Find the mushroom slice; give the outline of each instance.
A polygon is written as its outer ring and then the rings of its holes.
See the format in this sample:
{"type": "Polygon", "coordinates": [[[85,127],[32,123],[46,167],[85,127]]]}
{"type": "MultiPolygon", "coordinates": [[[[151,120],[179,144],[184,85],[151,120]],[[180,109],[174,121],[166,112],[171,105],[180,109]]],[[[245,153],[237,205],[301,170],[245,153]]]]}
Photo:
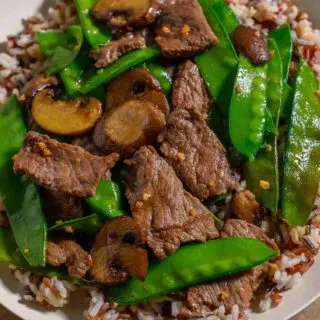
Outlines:
{"type": "Polygon", "coordinates": [[[106,223],[97,236],[92,249],[92,253],[93,265],[91,271],[94,278],[99,282],[108,285],[114,285],[126,281],[128,278],[128,273],[141,278],[145,277],[148,266],[147,252],[141,248],[138,248],[137,245],[141,245],[144,241],[142,233],[135,221],[132,217],[120,217],[106,223]],[[133,260],[133,254],[137,254],[136,255],[133,260]],[[123,265],[127,269],[123,270],[123,265]],[[129,266],[132,264],[136,266],[129,266]],[[137,271],[138,269],[143,271],[137,271]]]}
{"type": "Polygon", "coordinates": [[[98,100],[92,97],[85,99],[81,98],[73,100],[54,100],[54,90],[46,89],[36,94],[32,103],[32,116],[37,125],[48,132],[60,135],[75,136],[89,132],[96,124],[102,115],[102,105],[98,100]]]}
{"type": "Polygon", "coordinates": [[[146,93],[150,91],[154,91],[161,92],[161,86],[157,79],[150,73],[144,69],[140,68],[136,68],[129,71],[123,74],[123,75],[112,81],[108,87],[108,91],[106,99],[106,105],[108,109],[112,109],[117,107],[127,100],[136,99],[143,97],[146,93]]]}
{"type": "Polygon", "coordinates": [[[163,129],[165,127],[166,121],[164,113],[153,103],[143,99],[139,100],[130,100],[106,114],[103,118],[97,125],[93,133],[93,139],[95,143],[103,152],[108,153],[116,151],[124,157],[127,157],[133,154],[137,149],[143,145],[152,143],[163,129]]]}
{"type": "Polygon", "coordinates": [[[106,23],[113,27],[121,27],[119,28],[130,26],[141,27],[150,24],[154,22],[159,13],[160,7],[158,0],[116,0],[118,1],[110,0],[99,0],[95,6],[92,13],[94,18],[98,21],[106,23]]]}

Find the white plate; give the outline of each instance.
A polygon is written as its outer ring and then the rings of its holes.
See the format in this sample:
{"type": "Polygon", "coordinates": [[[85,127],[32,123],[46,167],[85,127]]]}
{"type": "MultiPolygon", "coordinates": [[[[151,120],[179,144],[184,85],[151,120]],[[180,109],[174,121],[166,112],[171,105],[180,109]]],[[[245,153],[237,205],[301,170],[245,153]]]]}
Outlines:
{"type": "MultiPolygon", "coordinates": [[[[21,296],[17,293],[19,290],[19,283],[11,276],[7,266],[0,265],[0,303],[21,318],[27,320],[78,320],[82,318],[81,313],[87,306],[82,296],[75,296],[71,304],[62,312],[43,312],[43,310],[35,309],[30,308],[20,302],[21,296]]],[[[266,313],[253,315],[252,320],[285,320],[290,318],[313,302],[317,298],[320,296],[320,260],[318,260],[303,278],[299,285],[285,294],[284,302],[278,307],[266,313]]],[[[0,0],[0,49],[2,43],[4,43],[7,35],[17,32],[21,29],[21,19],[29,16],[39,10],[46,10],[51,1],[46,0],[44,5],[42,0],[0,0]]],[[[309,12],[314,21],[320,21],[320,1],[314,0],[296,0],[297,4],[306,11],[309,12]]]]}

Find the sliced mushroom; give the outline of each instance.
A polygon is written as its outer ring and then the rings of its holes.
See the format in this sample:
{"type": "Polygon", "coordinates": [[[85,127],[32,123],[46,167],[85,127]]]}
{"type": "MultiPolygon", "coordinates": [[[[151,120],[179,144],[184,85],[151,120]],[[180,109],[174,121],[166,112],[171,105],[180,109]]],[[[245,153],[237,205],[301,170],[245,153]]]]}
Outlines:
{"type": "Polygon", "coordinates": [[[160,11],[160,1],[156,0],[116,0],[118,1],[110,0],[99,0],[95,6],[92,13],[94,18],[98,21],[106,23],[113,27],[121,27],[119,28],[130,26],[140,27],[148,25],[154,22],[160,11]]]}
{"type": "Polygon", "coordinates": [[[128,274],[144,279],[146,275],[148,267],[148,263],[147,254],[145,250],[139,247],[144,241],[142,233],[132,217],[120,217],[106,223],[97,236],[92,251],[93,265],[91,272],[94,278],[99,282],[108,285],[114,285],[126,281],[128,278],[128,274]]]}
{"type": "Polygon", "coordinates": [[[102,105],[97,99],[90,97],[87,99],[80,98],[75,100],[54,100],[54,90],[46,89],[36,94],[32,103],[32,116],[37,125],[48,132],[60,135],[76,136],[88,132],[96,125],[102,114],[102,105]]]}
{"type": "Polygon", "coordinates": [[[233,42],[238,52],[246,57],[254,64],[260,64],[269,61],[271,57],[268,47],[268,41],[266,36],[262,32],[255,29],[251,27],[242,25],[235,30],[233,38],[233,42]]]}
{"type": "Polygon", "coordinates": [[[107,113],[97,125],[93,133],[93,139],[95,143],[101,150],[107,154],[111,152],[119,152],[123,157],[127,157],[131,155],[141,146],[147,144],[151,144],[162,130],[166,123],[165,114],[153,103],[142,99],[140,100],[131,100],[127,101],[120,106],[107,113]]]}

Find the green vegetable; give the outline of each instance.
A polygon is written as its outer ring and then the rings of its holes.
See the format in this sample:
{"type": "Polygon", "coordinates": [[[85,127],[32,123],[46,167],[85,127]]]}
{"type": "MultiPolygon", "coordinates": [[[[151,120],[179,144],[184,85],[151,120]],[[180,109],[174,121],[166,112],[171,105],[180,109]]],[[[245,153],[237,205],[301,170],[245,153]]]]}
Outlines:
{"type": "Polygon", "coordinates": [[[122,202],[122,193],[119,186],[116,183],[109,180],[102,180],[99,184],[95,196],[86,198],[86,202],[94,209],[99,213],[100,213],[109,219],[113,219],[120,216],[124,216],[124,213],[121,206],[122,202]]]}
{"type": "Polygon", "coordinates": [[[106,45],[111,40],[112,36],[110,29],[106,26],[96,22],[91,15],[91,11],[97,0],[74,0],[74,4],[75,4],[82,27],[84,33],[88,41],[94,49],[100,46],[106,45]]]}
{"type": "Polygon", "coordinates": [[[286,83],[283,83],[282,105],[281,108],[281,116],[283,119],[287,119],[290,117],[293,100],[293,91],[291,87],[286,83]]]}
{"type": "Polygon", "coordinates": [[[59,72],[65,68],[73,62],[77,56],[82,46],[83,42],[83,35],[82,31],[81,26],[77,25],[72,25],[67,28],[66,33],[58,32],[38,32],[37,37],[39,44],[41,50],[44,55],[50,57],[49,63],[49,67],[48,71],[51,75],[59,72]]]}
{"type": "Polygon", "coordinates": [[[231,37],[234,31],[239,25],[239,21],[238,19],[230,7],[226,4],[225,4],[224,0],[199,0],[200,5],[212,7],[218,16],[224,28],[229,35],[231,37]]]}
{"type": "Polygon", "coordinates": [[[18,176],[14,174],[12,168],[13,164],[12,159],[22,146],[27,130],[22,109],[18,101],[16,96],[13,95],[4,105],[0,107],[0,134],[1,138],[0,155],[0,195],[4,202],[12,230],[17,244],[24,257],[31,266],[42,266],[45,262],[45,254],[47,233],[46,222],[42,209],[40,198],[37,187],[24,176],[18,176]]]}
{"type": "Polygon", "coordinates": [[[246,238],[228,238],[226,239],[211,240],[201,244],[190,244],[182,247],[173,255],[162,261],[157,260],[151,264],[146,278],[144,282],[133,278],[126,283],[112,288],[109,293],[109,301],[118,303],[122,305],[139,303],[155,297],[164,295],[170,292],[179,290],[199,283],[213,280],[240,272],[262,263],[275,256],[277,252],[258,240],[246,238]]]}
{"type": "Polygon", "coordinates": [[[142,64],[142,68],[143,68],[150,72],[159,82],[163,91],[166,95],[170,95],[172,88],[172,83],[173,83],[172,79],[165,68],[164,67],[160,65],[155,63],[149,62],[150,63],[146,63],[142,64]]]}
{"type": "Polygon", "coordinates": [[[157,46],[153,45],[144,49],[136,50],[129,53],[121,57],[116,61],[103,69],[99,69],[95,74],[92,74],[92,70],[88,71],[83,76],[84,79],[81,88],[81,93],[86,94],[94,89],[99,86],[105,84],[130,69],[144,62],[155,59],[161,56],[161,52],[157,46]]]}
{"type": "Polygon", "coordinates": [[[303,225],[309,216],[314,205],[318,192],[320,177],[320,167],[319,163],[320,155],[320,101],[317,92],[319,85],[317,78],[311,69],[304,60],[301,60],[299,65],[294,88],[294,96],[292,112],[288,128],[284,159],[284,173],[282,195],[282,208],[283,218],[286,219],[291,226],[303,225]]]}
{"type": "MultiPolygon", "coordinates": [[[[254,193],[258,201],[265,207],[275,214],[278,212],[279,192],[279,177],[278,148],[277,144],[278,136],[277,131],[273,131],[269,130],[266,134],[267,147],[259,153],[255,160],[247,163],[245,170],[245,180],[246,178],[248,188],[254,193]],[[261,180],[266,181],[270,183],[270,188],[266,190],[262,189],[260,185],[261,180]]],[[[275,52],[268,66],[267,99],[267,108],[270,112],[272,123],[277,130],[281,110],[281,105],[283,85],[282,76],[282,66],[281,55],[274,40],[270,40],[269,45],[269,49],[275,52]]]]}
{"type": "Polygon", "coordinates": [[[64,269],[60,268],[56,268],[48,266],[44,267],[31,267],[27,264],[19,250],[18,250],[13,236],[11,231],[6,228],[0,227],[0,262],[9,264],[13,264],[18,267],[20,267],[37,275],[44,276],[51,278],[56,276],[60,279],[69,281],[75,284],[81,285],[88,285],[87,281],[76,279],[71,279],[66,273],[64,269]]]}
{"type": "Polygon", "coordinates": [[[230,137],[235,148],[242,154],[251,160],[254,159],[264,142],[265,122],[265,118],[267,103],[267,65],[254,66],[241,55],[237,78],[235,84],[230,107],[229,122],[230,137]]]}
{"type": "Polygon", "coordinates": [[[64,231],[66,227],[72,227],[75,233],[76,232],[87,234],[91,236],[96,236],[100,230],[103,225],[103,220],[100,215],[96,214],[92,214],[92,215],[75,219],[70,220],[62,222],[63,223],[56,224],[48,229],[49,233],[50,232],[64,231]]]}
{"type": "Polygon", "coordinates": [[[210,26],[218,38],[219,40],[218,44],[209,50],[195,57],[195,60],[204,79],[211,95],[217,102],[223,114],[227,115],[228,113],[234,80],[236,74],[238,63],[238,57],[230,40],[228,35],[213,8],[207,6],[203,6],[205,15],[210,26]]]}
{"type": "Polygon", "coordinates": [[[275,30],[270,34],[270,38],[274,39],[279,50],[281,55],[282,60],[283,78],[284,81],[287,82],[289,73],[290,64],[292,60],[293,43],[292,40],[291,33],[291,29],[289,25],[287,24],[275,30]]]}

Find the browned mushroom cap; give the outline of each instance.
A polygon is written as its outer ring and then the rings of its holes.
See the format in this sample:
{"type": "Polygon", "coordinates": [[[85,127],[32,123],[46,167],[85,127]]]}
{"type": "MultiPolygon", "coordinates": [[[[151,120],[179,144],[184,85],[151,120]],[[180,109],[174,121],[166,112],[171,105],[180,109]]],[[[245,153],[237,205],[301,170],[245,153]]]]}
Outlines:
{"type": "Polygon", "coordinates": [[[99,100],[92,97],[86,99],[80,98],[73,100],[54,100],[54,90],[46,89],[36,94],[32,102],[32,116],[37,125],[48,132],[60,135],[65,135],[74,136],[83,134],[91,130],[96,125],[102,114],[102,106],[99,100]]]}
{"type": "Polygon", "coordinates": [[[94,142],[104,153],[108,154],[114,152],[120,153],[122,157],[127,157],[133,154],[140,146],[153,143],[157,136],[163,129],[166,123],[165,115],[155,104],[146,100],[128,100],[120,106],[106,113],[102,120],[96,126],[93,133],[93,138],[94,142]]]}
{"type": "Polygon", "coordinates": [[[91,272],[94,278],[99,282],[108,285],[114,285],[126,281],[128,278],[128,273],[132,273],[133,277],[137,275],[141,278],[144,278],[146,274],[142,274],[136,271],[138,269],[143,270],[147,270],[148,262],[146,251],[136,247],[144,242],[143,236],[133,217],[120,217],[106,223],[97,236],[92,251],[93,265],[91,272]],[[132,251],[136,254],[134,261],[132,259],[132,251]],[[132,267],[128,266],[133,263],[137,265],[132,267]],[[126,269],[126,272],[123,268],[123,265],[126,269]]]}
{"type": "Polygon", "coordinates": [[[156,17],[158,16],[160,8],[159,0],[116,0],[118,1],[110,0],[99,0],[95,6],[92,13],[94,18],[98,21],[106,23],[113,27],[121,27],[119,28],[130,26],[141,27],[153,23],[156,17]]]}
{"type": "Polygon", "coordinates": [[[266,62],[270,60],[271,56],[268,47],[268,41],[266,36],[261,32],[250,27],[246,26],[239,26],[236,30],[233,37],[233,42],[238,52],[246,57],[254,64],[258,64],[266,62]]]}
{"type": "Polygon", "coordinates": [[[169,112],[169,104],[165,96],[162,92],[161,86],[157,79],[150,73],[144,69],[140,68],[136,68],[129,71],[116,79],[108,86],[108,90],[106,99],[106,103],[107,109],[112,109],[117,107],[125,102],[125,101],[135,99],[144,99],[157,104],[160,109],[166,114],[169,112]]]}
{"type": "Polygon", "coordinates": [[[24,94],[26,99],[28,100],[33,99],[36,94],[40,91],[44,90],[44,89],[53,87],[58,85],[59,81],[56,77],[52,76],[48,76],[44,74],[40,74],[28,82],[25,86],[23,90],[23,94],[24,94]]]}

